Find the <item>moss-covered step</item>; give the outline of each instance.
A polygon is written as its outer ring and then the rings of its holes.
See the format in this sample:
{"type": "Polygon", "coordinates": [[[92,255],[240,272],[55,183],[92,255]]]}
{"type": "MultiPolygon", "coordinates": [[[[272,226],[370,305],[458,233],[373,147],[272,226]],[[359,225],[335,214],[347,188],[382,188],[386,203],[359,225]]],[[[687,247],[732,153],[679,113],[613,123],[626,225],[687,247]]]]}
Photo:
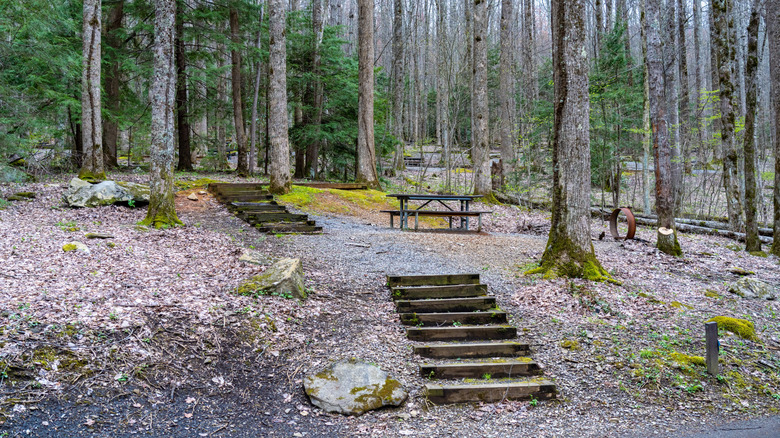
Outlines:
{"type": "Polygon", "coordinates": [[[397,287],[391,289],[393,299],[424,299],[447,298],[472,297],[483,296],[487,295],[487,286],[484,284],[463,284],[461,285],[429,286],[405,287],[397,287]]]}
{"type": "Polygon", "coordinates": [[[412,286],[424,286],[447,285],[474,284],[480,284],[480,279],[479,274],[445,274],[443,275],[408,275],[404,276],[394,275],[388,275],[387,279],[387,283],[389,287],[412,286]]]}
{"type": "Polygon", "coordinates": [[[495,307],[496,303],[495,297],[474,297],[472,298],[455,298],[422,300],[397,300],[396,305],[399,313],[429,313],[486,311],[495,307]]]}
{"type": "Polygon", "coordinates": [[[452,325],[453,323],[474,325],[477,324],[500,324],[508,322],[506,312],[493,310],[482,312],[456,312],[434,313],[404,313],[399,316],[403,325],[422,326],[433,326],[452,325]]]}
{"type": "Polygon", "coordinates": [[[480,361],[454,362],[450,362],[438,364],[420,364],[420,372],[422,377],[433,379],[461,379],[470,378],[481,379],[504,378],[513,378],[523,376],[537,375],[541,373],[541,369],[538,364],[529,358],[520,357],[509,359],[492,359],[480,361]]]}
{"type": "Polygon", "coordinates": [[[445,341],[460,340],[464,341],[473,340],[495,340],[512,339],[517,337],[517,331],[516,327],[509,325],[481,325],[477,326],[428,327],[422,327],[406,328],[408,340],[425,342],[434,341],[445,341]]]}
{"type": "Polygon", "coordinates": [[[235,189],[254,190],[261,191],[267,189],[267,184],[255,183],[212,183],[208,185],[208,190],[212,191],[219,191],[235,189]]]}
{"type": "Polygon", "coordinates": [[[257,225],[256,227],[259,232],[277,234],[316,234],[322,232],[322,227],[318,226],[303,224],[275,223],[266,223],[261,225],[257,225]]]}
{"type": "Polygon", "coordinates": [[[433,343],[414,346],[414,353],[423,357],[436,359],[481,358],[513,357],[528,354],[530,350],[529,345],[525,343],[510,341],[501,341],[499,342],[468,342],[446,343],[433,343]]]}
{"type": "Polygon", "coordinates": [[[221,202],[225,203],[240,202],[247,202],[268,200],[269,201],[273,199],[272,195],[261,195],[245,194],[223,195],[218,194],[214,197],[221,202]]]}
{"type": "Polygon", "coordinates": [[[308,220],[308,216],[304,214],[282,213],[271,212],[259,213],[252,213],[240,212],[235,215],[253,225],[260,223],[271,222],[304,222],[308,220]]]}
{"type": "Polygon", "coordinates": [[[425,393],[428,400],[437,404],[476,402],[499,402],[506,399],[514,400],[531,399],[550,399],[555,397],[556,387],[553,382],[543,379],[536,378],[525,381],[472,384],[440,385],[425,384],[425,393]]]}
{"type": "Polygon", "coordinates": [[[228,205],[228,210],[234,212],[254,212],[283,211],[287,211],[285,207],[277,204],[275,203],[246,203],[251,205],[228,205]]]}

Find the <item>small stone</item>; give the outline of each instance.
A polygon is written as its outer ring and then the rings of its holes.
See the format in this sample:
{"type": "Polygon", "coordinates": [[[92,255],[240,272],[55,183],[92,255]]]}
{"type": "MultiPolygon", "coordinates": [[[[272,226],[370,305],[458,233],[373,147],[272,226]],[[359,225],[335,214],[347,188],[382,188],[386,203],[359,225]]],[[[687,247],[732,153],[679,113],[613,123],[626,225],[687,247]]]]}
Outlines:
{"type": "Polygon", "coordinates": [[[261,275],[254,276],[243,281],[236,290],[236,294],[243,295],[270,294],[274,295],[305,299],[307,295],[304,285],[304,276],[302,266],[300,259],[285,258],[280,260],[271,266],[261,275]]]}
{"type": "Polygon", "coordinates": [[[245,250],[239,258],[239,261],[251,264],[260,265],[268,265],[273,264],[271,260],[259,251],[245,250]]]}
{"type": "Polygon", "coordinates": [[[772,300],[776,299],[776,292],[774,287],[769,283],[750,277],[744,277],[729,285],[728,291],[746,299],[763,299],[772,300]]]}
{"type": "Polygon", "coordinates": [[[89,239],[109,239],[114,238],[114,236],[108,233],[87,233],[86,232],[85,237],[89,239]]]}
{"type": "Polygon", "coordinates": [[[89,249],[86,245],[82,243],[77,241],[73,241],[63,245],[62,250],[65,252],[69,252],[76,251],[84,253],[90,253],[89,249]]]}
{"type": "Polygon", "coordinates": [[[206,195],[207,193],[206,191],[202,190],[197,193],[200,195],[206,195]]]}
{"type": "Polygon", "coordinates": [[[199,200],[198,196],[194,193],[191,193],[191,194],[187,196],[187,200],[188,199],[192,201],[197,201],[199,200]]]}

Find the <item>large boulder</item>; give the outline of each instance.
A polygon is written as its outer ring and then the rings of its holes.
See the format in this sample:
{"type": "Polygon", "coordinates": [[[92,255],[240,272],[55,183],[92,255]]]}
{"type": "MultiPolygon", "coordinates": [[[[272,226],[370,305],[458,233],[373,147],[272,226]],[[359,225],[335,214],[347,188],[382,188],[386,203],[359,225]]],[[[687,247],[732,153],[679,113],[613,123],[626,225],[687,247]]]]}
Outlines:
{"type": "Polygon", "coordinates": [[[284,258],[275,263],[267,269],[261,275],[255,276],[243,281],[235,292],[241,295],[269,295],[290,296],[296,298],[302,299],[306,298],[306,293],[304,285],[304,276],[302,266],[300,259],[284,258]]]}
{"type": "Polygon", "coordinates": [[[304,388],[312,403],[328,412],[350,415],[359,415],[367,411],[387,406],[399,406],[407,397],[407,393],[399,381],[391,378],[377,366],[352,359],[337,362],[314,374],[306,376],[304,380],[304,388]]]}
{"type": "Polygon", "coordinates": [[[114,181],[106,181],[96,184],[92,184],[78,178],[74,178],[70,181],[68,189],[63,197],[65,202],[72,207],[92,207],[122,203],[134,202],[135,203],[149,203],[150,190],[147,185],[128,182],[114,181]]]}
{"type": "Polygon", "coordinates": [[[729,292],[733,293],[741,297],[748,299],[763,299],[772,300],[776,299],[776,292],[774,287],[769,283],[750,277],[744,277],[729,285],[729,292]]]}

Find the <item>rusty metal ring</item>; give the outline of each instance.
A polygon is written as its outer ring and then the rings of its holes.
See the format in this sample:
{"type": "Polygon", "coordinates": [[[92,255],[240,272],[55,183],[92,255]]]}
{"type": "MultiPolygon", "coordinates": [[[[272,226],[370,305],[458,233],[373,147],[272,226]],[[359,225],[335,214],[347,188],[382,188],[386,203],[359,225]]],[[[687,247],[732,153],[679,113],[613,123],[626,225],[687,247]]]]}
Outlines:
{"type": "Polygon", "coordinates": [[[609,224],[612,237],[619,240],[629,240],[634,238],[636,227],[635,217],[629,208],[625,207],[621,207],[614,210],[611,215],[609,224]],[[627,233],[625,237],[620,237],[617,228],[617,221],[618,217],[621,212],[626,216],[628,227],[627,233]]]}

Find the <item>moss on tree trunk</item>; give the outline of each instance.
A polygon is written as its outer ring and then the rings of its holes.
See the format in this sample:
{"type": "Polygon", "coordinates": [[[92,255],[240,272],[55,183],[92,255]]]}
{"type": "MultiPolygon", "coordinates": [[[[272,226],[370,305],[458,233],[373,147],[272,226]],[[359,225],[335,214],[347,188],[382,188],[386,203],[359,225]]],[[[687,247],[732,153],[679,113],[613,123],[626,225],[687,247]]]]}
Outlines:
{"type": "Polygon", "coordinates": [[[543,274],[544,279],[552,279],[560,277],[575,278],[582,278],[594,281],[605,281],[617,284],[622,284],[614,279],[601,265],[595,256],[591,245],[590,251],[584,250],[565,236],[558,236],[554,238],[551,235],[544,253],[539,267],[525,272],[526,275],[543,274]]]}

